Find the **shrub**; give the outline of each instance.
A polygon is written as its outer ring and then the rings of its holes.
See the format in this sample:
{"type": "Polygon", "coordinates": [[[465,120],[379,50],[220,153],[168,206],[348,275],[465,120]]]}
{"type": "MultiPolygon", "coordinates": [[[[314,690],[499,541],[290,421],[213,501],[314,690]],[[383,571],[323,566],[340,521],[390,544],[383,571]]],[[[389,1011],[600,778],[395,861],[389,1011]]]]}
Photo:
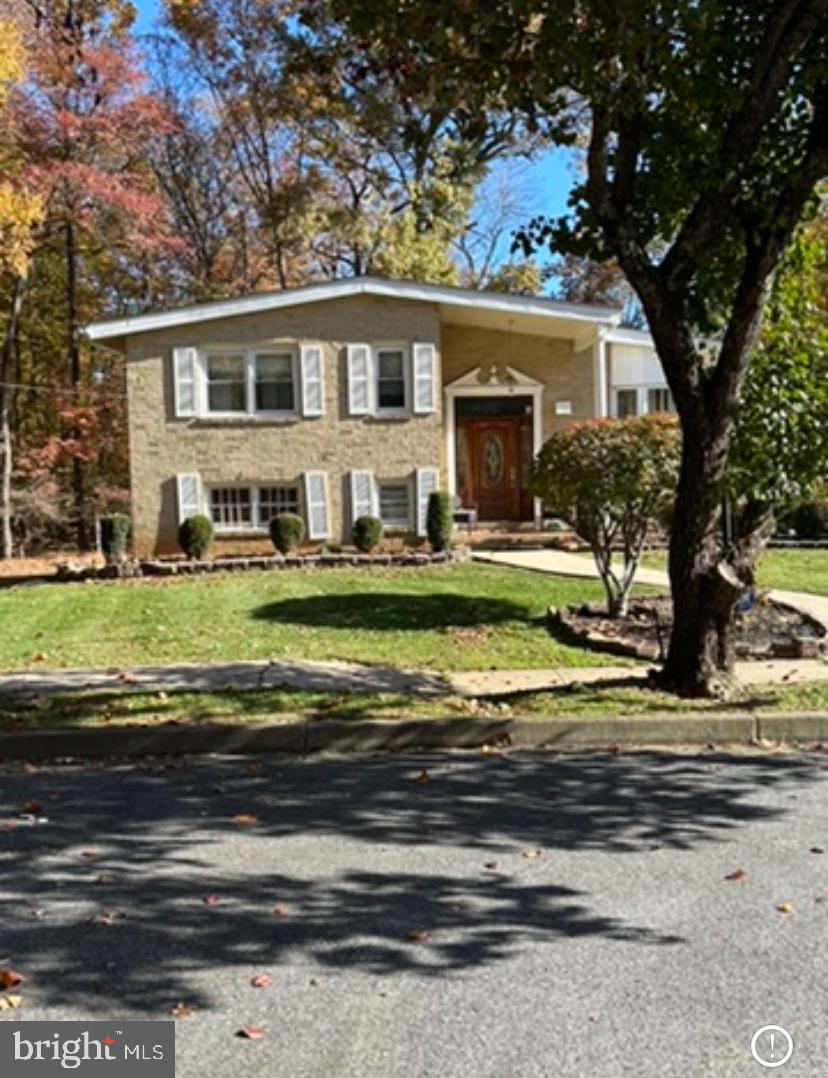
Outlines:
{"type": "Polygon", "coordinates": [[[285,555],[295,550],[304,539],[304,524],[302,518],[296,514],[288,512],[281,512],[270,520],[270,536],[276,550],[285,555]]]}
{"type": "Polygon", "coordinates": [[[122,560],[126,552],[131,523],[129,516],[121,513],[116,513],[100,519],[100,536],[101,548],[107,564],[112,564],[122,560]]]}
{"type": "Polygon", "coordinates": [[[383,537],[383,527],[381,522],[378,518],[366,515],[358,518],[354,523],[352,535],[354,543],[359,550],[366,553],[373,551],[380,543],[383,537]]]}
{"type": "Polygon", "coordinates": [[[426,523],[428,539],[433,551],[442,552],[450,548],[453,529],[453,514],[451,498],[446,491],[436,491],[429,496],[426,523]]]}
{"type": "Polygon", "coordinates": [[[178,538],[180,547],[187,557],[191,559],[200,559],[205,555],[213,539],[213,525],[209,518],[203,515],[195,515],[188,518],[180,525],[178,538]]]}
{"type": "Polygon", "coordinates": [[[828,517],[825,506],[817,502],[806,502],[784,514],[779,523],[779,528],[781,532],[792,530],[798,539],[809,540],[817,540],[823,538],[828,532],[828,517]]]}
{"type": "Polygon", "coordinates": [[[553,435],[542,448],[532,467],[532,490],[569,523],[590,546],[605,590],[610,616],[626,615],[630,591],[647,533],[672,501],[680,461],[680,432],[676,419],[662,413],[622,420],[604,419],[575,423],[553,435]],[[623,564],[617,574],[613,565],[614,551],[621,547],[623,564]]]}

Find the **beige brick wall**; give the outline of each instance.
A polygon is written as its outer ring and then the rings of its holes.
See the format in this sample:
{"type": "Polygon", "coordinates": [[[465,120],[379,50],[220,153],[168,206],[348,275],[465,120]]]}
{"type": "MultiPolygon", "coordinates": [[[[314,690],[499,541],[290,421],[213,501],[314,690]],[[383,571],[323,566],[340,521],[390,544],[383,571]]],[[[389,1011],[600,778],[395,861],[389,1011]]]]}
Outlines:
{"type": "Polygon", "coordinates": [[[589,418],[595,414],[593,355],[591,348],[576,353],[570,340],[507,332],[488,328],[444,324],[442,331],[442,368],[444,385],[460,377],[480,365],[486,378],[492,364],[498,365],[500,377],[505,376],[507,365],[544,384],[542,399],[542,430],[544,439],[573,421],[589,418]],[[565,417],[555,415],[555,403],[560,400],[572,401],[572,415],[565,417]]]}
{"type": "MultiPolygon", "coordinates": [[[[352,469],[371,469],[378,477],[395,478],[409,475],[418,467],[437,467],[441,459],[442,404],[434,415],[395,419],[348,416],[345,345],[350,342],[431,341],[438,345],[437,368],[439,381],[439,315],[434,304],[359,296],[138,335],[127,339],[130,449],[134,545],[137,553],[177,551],[176,474],[197,471],[205,484],[245,485],[290,482],[298,484],[304,470],[317,469],[328,472],[331,541],[345,541],[349,528],[346,477],[352,469]],[[325,416],[294,421],[178,419],[174,416],[171,354],[174,347],[268,342],[322,341],[325,369],[325,416]]],[[[250,549],[258,544],[221,541],[223,546],[250,549]]]]}

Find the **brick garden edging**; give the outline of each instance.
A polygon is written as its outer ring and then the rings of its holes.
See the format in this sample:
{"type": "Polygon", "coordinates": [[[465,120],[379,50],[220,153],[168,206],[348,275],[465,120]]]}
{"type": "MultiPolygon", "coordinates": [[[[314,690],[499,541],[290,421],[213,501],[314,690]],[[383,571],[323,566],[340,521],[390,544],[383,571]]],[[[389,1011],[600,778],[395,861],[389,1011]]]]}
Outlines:
{"type": "Polygon", "coordinates": [[[311,553],[307,554],[224,557],[197,560],[149,558],[128,560],[118,564],[101,567],[62,565],[54,575],[46,579],[63,582],[199,575],[211,573],[318,568],[322,569],[353,568],[424,567],[466,561],[471,556],[467,547],[458,547],[444,552],[412,551],[372,554],[355,552],[341,553],[311,553]]]}

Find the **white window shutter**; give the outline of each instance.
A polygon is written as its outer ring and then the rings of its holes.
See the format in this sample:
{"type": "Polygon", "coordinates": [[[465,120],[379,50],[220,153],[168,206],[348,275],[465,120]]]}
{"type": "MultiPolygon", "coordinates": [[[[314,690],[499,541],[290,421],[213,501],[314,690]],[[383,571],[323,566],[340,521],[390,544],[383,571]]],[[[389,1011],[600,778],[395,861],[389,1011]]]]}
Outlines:
{"type": "Polygon", "coordinates": [[[432,493],[438,490],[439,478],[439,473],[437,469],[429,468],[418,468],[416,472],[417,516],[417,536],[427,536],[427,517],[429,498],[432,493]]]}
{"type": "Polygon", "coordinates": [[[307,416],[321,416],[324,412],[324,394],[323,353],[321,345],[302,345],[301,350],[301,387],[302,415],[307,416]]]}
{"type": "Polygon", "coordinates": [[[432,413],[436,410],[435,401],[435,348],[433,344],[427,343],[414,343],[413,348],[413,412],[420,414],[432,413]]]}
{"type": "Polygon", "coordinates": [[[372,472],[367,470],[359,470],[350,472],[350,485],[351,519],[352,523],[363,516],[378,516],[378,500],[375,481],[372,472]]]}
{"type": "Polygon", "coordinates": [[[173,349],[174,394],[175,410],[175,415],[182,417],[195,416],[197,412],[197,376],[198,370],[196,349],[191,347],[178,347],[173,349]]]}
{"type": "Polygon", "coordinates": [[[348,400],[348,410],[351,415],[363,415],[370,414],[373,410],[373,366],[370,346],[366,344],[350,344],[347,348],[348,400]]]}
{"type": "Polygon", "coordinates": [[[178,524],[191,517],[203,512],[201,482],[199,473],[182,473],[177,475],[178,524]]]}
{"type": "Polygon", "coordinates": [[[328,494],[327,473],[323,471],[304,472],[305,500],[308,529],[308,537],[313,540],[324,539],[328,538],[330,533],[328,501],[328,494]]]}

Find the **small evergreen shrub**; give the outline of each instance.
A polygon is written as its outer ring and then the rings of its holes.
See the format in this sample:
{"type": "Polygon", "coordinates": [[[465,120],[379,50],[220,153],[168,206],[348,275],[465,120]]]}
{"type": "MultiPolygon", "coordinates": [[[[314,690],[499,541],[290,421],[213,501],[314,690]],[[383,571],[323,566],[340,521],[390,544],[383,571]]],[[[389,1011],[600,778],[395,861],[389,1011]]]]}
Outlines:
{"type": "Polygon", "coordinates": [[[131,523],[129,515],[118,513],[100,519],[100,534],[101,548],[107,564],[114,564],[122,560],[125,556],[131,523]]]}
{"type": "Polygon", "coordinates": [[[429,497],[426,522],[427,535],[433,552],[442,552],[450,549],[453,529],[453,514],[451,498],[446,491],[435,491],[429,497]]]}
{"type": "Polygon", "coordinates": [[[180,525],[178,537],[181,549],[189,559],[195,560],[203,558],[213,539],[213,525],[209,518],[203,515],[195,515],[188,518],[180,525]]]}
{"type": "Polygon", "coordinates": [[[364,553],[370,553],[379,545],[383,537],[383,527],[381,522],[378,518],[366,515],[358,518],[353,525],[353,541],[357,548],[364,553]]]}
{"type": "Polygon", "coordinates": [[[302,518],[296,514],[282,511],[270,520],[270,536],[276,550],[285,555],[295,550],[304,539],[304,524],[302,518]]]}

